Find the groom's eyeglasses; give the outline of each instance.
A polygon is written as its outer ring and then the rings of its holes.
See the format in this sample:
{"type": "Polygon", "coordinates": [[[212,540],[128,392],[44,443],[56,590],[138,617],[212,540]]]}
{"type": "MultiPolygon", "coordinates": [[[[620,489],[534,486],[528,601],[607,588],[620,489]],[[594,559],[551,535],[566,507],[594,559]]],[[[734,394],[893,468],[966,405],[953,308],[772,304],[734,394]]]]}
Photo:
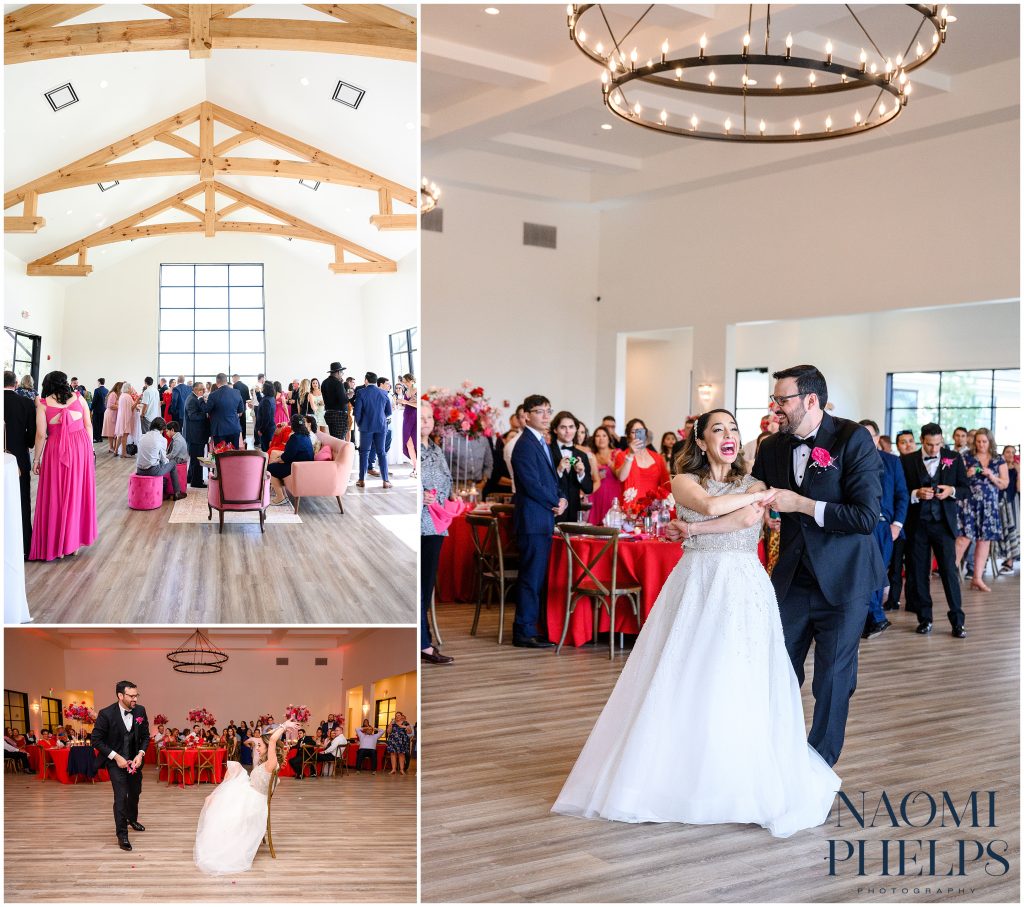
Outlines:
{"type": "Polygon", "coordinates": [[[797,393],[783,396],[775,395],[770,395],[769,398],[770,402],[778,406],[782,406],[787,400],[797,397],[802,397],[807,395],[811,392],[806,392],[802,393],[797,393]]]}

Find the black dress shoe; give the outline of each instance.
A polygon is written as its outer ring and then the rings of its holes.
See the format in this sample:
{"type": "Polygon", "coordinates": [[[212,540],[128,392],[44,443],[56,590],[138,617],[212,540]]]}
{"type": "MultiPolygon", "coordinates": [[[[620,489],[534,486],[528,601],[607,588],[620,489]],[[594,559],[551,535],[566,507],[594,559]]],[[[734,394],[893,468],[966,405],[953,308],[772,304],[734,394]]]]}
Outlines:
{"type": "Polygon", "coordinates": [[[963,626],[954,626],[951,635],[956,638],[960,638],[962,639],[967,637],[967,632],[963,626]]]}
{"type": "Polygon", "coordinates": [[[143,832],[146,830],[144,826],[136,821],[132,821],[128,820],[128,825],[134,830],[138,832],[143,832]]]}
{"type": "Polygon", "coordinates": [[[421,661],[433,664],[445,665],[454,663],[454,658],[450,656],[446,656],[442,654],[435,648],[433,652],[428,653],[421,650],[421,661]]]}
{"type": "Polygon", "coordinates": [[[534,637],[513,639],[513,647],[540,649],[543,648],[549,648],[555,646],[551,642],[534,637]]]}
{"type": "Polygon", "coordinates": [[[932,623],[928,621],[921,621],[918,625],[915,632],[923,635],[931,633],[932,629],[932,623]]]}
{"type": "Polygon", "coordinates": [[[880,622],[870,621],[867,625],[861,637],[867,639],[873,638],[878,636],[892,625],[888,619],[884,619],[880,622]]]}
{"type": "Polygon", "coordinates": [[[128,851],[132,851],[133,849],[131,844],[126,834],[124,835],[118,835],[118,843],[121,850],[128,851]]]}
{"type": "Polygon", "coordinates": [[[888,602],[883,605],[883,611],[895,611],[899,610],[899,603],[888,603],[888,602]]]}

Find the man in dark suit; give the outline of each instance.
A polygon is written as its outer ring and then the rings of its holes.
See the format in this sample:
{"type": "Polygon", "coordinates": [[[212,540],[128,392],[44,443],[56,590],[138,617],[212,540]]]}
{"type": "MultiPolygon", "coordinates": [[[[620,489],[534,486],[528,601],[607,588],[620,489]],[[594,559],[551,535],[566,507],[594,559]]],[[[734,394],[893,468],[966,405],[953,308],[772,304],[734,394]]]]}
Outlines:
{"type": "Polygon", "coordinates": [[[240,417],[244,412],[244,403],[239,392],[227,384],[227,374],[219,373],[216,377],[216,385],[203,404],[203,410],[210,418],[210,430],[213,447],[222,442],[240,450],[240,417]]]}
{"type": "Polygon", "coordinates": [[[250,389],[240,378],[238,374],[232,374],[233,388],[238,392],[242,399],[243,403],[243,409],[239,417],[240,425],[240,433],[243,444],[247,435],[246,424],[246,410],[250,405],[250,389]]]}
{"type": "Polygon", "coordinates": [[[838,761],[843,744],[850,699],[855,691],[858,649],[871,595],[885,584],[885,571],[873,534],[881,509],[881,463],[868,431],[854,422],[826,414],[827,386],[824,376],[813,365],[800,365],[776,373],[772,407],[779,420],[779,432],[762,441],[751,475],[777,491],[771,506],[781,514],[780,554],[771,578],[779,604],[786,646],[799,684],[803,684],[805,659],[814,641],[814,713],[808,742],[830,766],[838,761]]]}
{"type": "Polygon", "coordinates": [[[34,447],[36,432],[36,407],[31,400],[16,393],[17,377],[13,371],[4,370],[4,396],[5,450],[15,456],[18,463],[23,537],[24,557],[27,558],[31,547],[32,522],[31,501],[31,483],[32,465],[29,450],[34,447]]]}
{"type": "MultiPolygon", "coordinates": [[[[884,565],[890,564],[895,540],[903,535],[903,528],[906,518],[909,496],[900,457],[882,450],[878,424],[871,420],[861,420],[859,424],[868,430],[877,449],[883,466],[882,478],[881,511],[874,533],[884,565]]],[[[869,614],[862,636],[865,640],[879,635],[891,626],[884,613],[883,600],[885,590],[884,585],[872,594],[869,605],[869,614]]]]}
{"type": "Polygon", "coordinates": [[[547,572],[555,520],[565,512],[569,501],[560,492],[555,460],[545,437],[551,423],[552,412],[549,399],[541,395],[530,395],[523,402],[525,426],[512,451],[512,471],[515,478],[513,525],[520,555],[517,601],[513,631],[513,646],[529,648],[546,648],[553,644],[538,636],[538,622],[547,572]]]}
{"type": "Polygon", "coordinates": [[[359,449],[359,478],[356,484],[360,487],[364,486],[370,451],[374,451],[379,465],[384,488],[390,488],[384,442],[388,418],[392,413],[392,405],[388,394],[376,385],[377,377],[375,373],[367,372],[364,384],[355,398],[353,413],[356,423],[359,427],[361,442],[359,449]]]}
{"type": "Polygon", "coordinates": [[[171,394],[171,399],[169,410],[172,420],[177,422],[183,425],[185,420],[185,407],[188,400],[192,393],[192,386],[186,383],[184,375],[179,375],[177,379],[176,385],[171,394]]]}
{"type": "Polygon", "coordinates": [[[149,739],[149,728],[145,708],[137,704],[138,688],[132,681],[122,680],[116,684],[117,702],[99,711],[92,734],[92,744],[98,749],[102,763],[108,770],[114,796],[113,808],[117,840],[122,850],[131,851],[132,846],[128,838],[128,827],[142,833],[146,828],[138,822],[139,801],[142,787],[142,768],[149,739]]]}
{"type": "Polygon", "coordinates": [[[929,586],[932,553],[935,557],[948,606],[947,614],[955,638],[966,638],[965,619],[961,603],[960,581],[955,558],[955,539],[958,533],[957,502],[971,495],[963,459],[944,444],[941,426],[930,422],[921,428],[921,447],[919,451],[902,455],[901,460],[910,497],[906,526],[907,594],[907,607],[918,614],[917,634],[929,634],[932,629],[932,600],[929,586]]]}
{"type": "Polygon", "coordinates": [[[104,416],[106,405],[106,398],[109,392],[105,385],[105,378],[98,378],[98,385],[93,393],[92,407],[91,411],[92,415],[93,439],[94,443],[102,442],[102,431],[104,416]]]}
{"type": "MultiPolygon", "coordinates": [[[[295,774],[296,780],[301,781],[303,776],[302,767],[301,769],[303,753],[305,753],[308,759],[315,751],[316,745],[314,738],[306,734],[305,730],[300,728],[298,738],[296,742],[296,754],[289,760],[289,764],[295,774]]],[[[316,777],[315,768],[312,777],[316,777]]]]}
{"type": "MultiPolygon", "coordinates": [[[[888,577],[889,589],[886,601],[883,607],[885,611],[899,610],[900,602],[903,595],[905,561],[906,533],[905,529],[894,539],[892,553],[888,567],[888,577]]],[[[916,448],[916,442],[912,431],[903,430],[898,432],[895,438],[895,443],[898,457],[905,453],[912,453],[916,448]]],[[[909,601],[905,607],[910,610],[909,601]]]]}
{"type": "Polygon", "coordinates": [[[197,488],[205,488],[208,484],[204,481],[203,466],[199,458],[204,456],[210,435],[209,419],[204,410],[202,397],[205,387],[202,382],[196,382],[192,387],[191,392],[184,405],[185,418],[183,426],[183,433],[188,447],[189,459],[187,480],[190,485],[197,488]]]}
{"type": "Polygon", "coordinates": [[[331,362],[329,374],[321,383],[321,391],[324,401],[325,412],[324,417],[329,431],[332,436],[344,440],[348,427],[348,398],[342,379],[344,368],[340,362],[331,362]]]}
{"type": "Polygon", "coordinates": [[[553,436],[551,444],[552,456],[557,465],[556,470],[559,487],[559,496],[567,500],[567,506],[560,519],[567,522],[578,522],[581,504],[581,494],[590,494],[593,490],[593,482],[587,454],[573,444],[578,425],[576,418],[569,411],[561,411],[552,419],[551,424],[553,436]]]}

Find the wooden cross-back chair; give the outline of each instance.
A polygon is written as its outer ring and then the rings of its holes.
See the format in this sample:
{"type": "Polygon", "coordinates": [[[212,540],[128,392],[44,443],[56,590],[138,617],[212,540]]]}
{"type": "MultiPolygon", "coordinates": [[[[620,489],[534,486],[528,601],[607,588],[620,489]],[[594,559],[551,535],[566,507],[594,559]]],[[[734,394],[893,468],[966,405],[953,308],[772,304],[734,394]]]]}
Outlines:
{"type": "Polygon", "coordinates": [[[272,799],[279,779],[279,769],[275,769],[272,773],[267,794],[267,817],[265,839],[269,849],[272,858],[276,860],[276,854],[272,839],[271,810],[272,799]]]}
{"type": "Polygon", "coordinates": [[[492,505],[490,514],[469,513],[466,518],[475,552],[476,582],[476,608],[470,634],[476,636],[480,616],[485,600],[489,603],[493,593],[497,592],[499,611],[498,644],[503,642],[505,604],[509,589],[518,578],[518,569],[513,566],[515,556],[506,549],[501,536],[501,517],[511,505],[492,505]]]}

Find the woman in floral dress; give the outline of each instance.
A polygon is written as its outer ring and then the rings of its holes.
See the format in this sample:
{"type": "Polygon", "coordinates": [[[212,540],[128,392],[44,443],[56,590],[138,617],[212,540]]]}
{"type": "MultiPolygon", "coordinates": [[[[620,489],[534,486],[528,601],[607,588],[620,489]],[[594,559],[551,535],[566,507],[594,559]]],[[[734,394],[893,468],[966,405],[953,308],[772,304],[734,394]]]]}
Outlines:
{"type": "Polygon", "coordinates": [[[975,541],[974,560],[974,573],[971,583],[971,588],[984,592],[992,591],[982,580],[991,542],[1000,542],[1003,532],[999,508],[999,492],[1007,487],[1009,482],[1007,462],[996,451],[995,439],[989,429],[981,428],[976,431],[970,451],[963,456],[972,496],[961,506],[962,534],[956,541],[956,554],[958,566],[971,541],[975,541]]]}

